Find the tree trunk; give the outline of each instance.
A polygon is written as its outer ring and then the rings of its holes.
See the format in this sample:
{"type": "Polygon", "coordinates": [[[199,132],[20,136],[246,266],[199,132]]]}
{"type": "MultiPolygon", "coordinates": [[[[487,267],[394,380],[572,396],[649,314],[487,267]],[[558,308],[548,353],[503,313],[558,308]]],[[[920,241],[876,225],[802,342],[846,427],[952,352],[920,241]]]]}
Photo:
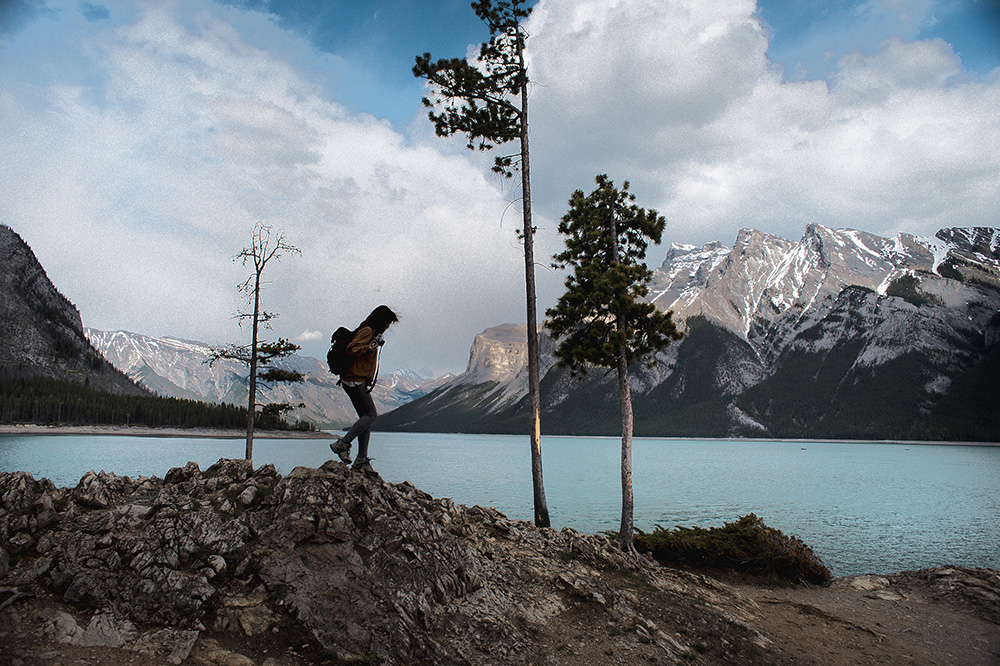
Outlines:
{"type": "Polygon", "coordinates": [[[620,530],[616,540],[623,551],[628,552],[635,552],[633,539],[634,525],[633,519],[634,509],[632,478],[632,451],[633,413],[626,352],[624,348],[619,353],[618,368],[619,387],[622,424],[621,473],[622,495],[622,510],[620,530]]]}
{"type": "Polygon", "coordinates": [[[540,433],[540,393],[538,336],[533,247],[534,228],[532,223],[529,161],[527,80],[523,50],[523,43],[519,30],[517,40],[517,52],[521,74],[521,124],[520,128],[522,192],[522,211],[524,230],[524,245],[527,321],[529,422],[530,432],[531,460],[535,524],[539,527],[550,527],[550,520],[543,485],[540,433]]]}
{"type": "Polygon", "coordinates": [[[260,290],[260,277],[262,266],[257,271],[254,287],[254,309],[252,321],[252,338],[250,354],[249,383],[246,444],[245,459],[252,462],[255,413],[257,369],[257,356],[258,334],[260,290]]]}
{"type": "MultiPolygon", "coordinates": [[[[634,505],[632,481],[632,453],[633,413],[628,370],[627,342],[618,350],[618,370],[620,405],[622,424],[621,471],[622,499],[622,509],[620,530],[616,540],[623,552],[636,553],[633,539],[634,525],[634,505]]],[[[620,258],[617,231],[617,211],[612,209],[609,213],[611,264],[617,267],[620,263],[620,258]]],[[[616,316],[616,329],[620,330],[622,323],[616,316]]]]}

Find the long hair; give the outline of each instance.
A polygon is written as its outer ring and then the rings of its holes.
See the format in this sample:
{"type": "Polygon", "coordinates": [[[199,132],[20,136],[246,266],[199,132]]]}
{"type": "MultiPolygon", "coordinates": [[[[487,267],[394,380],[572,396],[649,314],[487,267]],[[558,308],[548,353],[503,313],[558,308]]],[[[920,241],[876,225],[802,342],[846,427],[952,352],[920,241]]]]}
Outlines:
{"type": "Polygon", "coordinates": [[[399,321],[398,316],[387,305],[380,305],[373,310],[364,321],[360,324],[359,328],[368,326],[377,334],[385,332],[391,324],[399,321]]]}

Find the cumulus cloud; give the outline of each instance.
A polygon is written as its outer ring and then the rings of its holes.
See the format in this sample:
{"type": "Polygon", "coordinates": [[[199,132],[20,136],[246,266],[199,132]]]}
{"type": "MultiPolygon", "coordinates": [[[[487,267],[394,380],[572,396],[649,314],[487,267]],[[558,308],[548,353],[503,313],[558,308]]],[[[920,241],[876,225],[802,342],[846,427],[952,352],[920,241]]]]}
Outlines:
{"type": "MultiPolygon", "coordinates": [[[[808,222],[855,227],[889,235],[902,230],[926,235],[949,225],[998,225],[997,204],[1000,199],[1000,158],[989,147],[1000,142],[1000,77],[975,78],[966,73],[949,45],[942,41],[884,41],[874,53],[853,52],[840,58],[832,81],[785,81],[782,68],[767,60],[768,32],[755,16],[755,2],[706,3],[695,0],[649,1],[545,0],[532,16],[533,136],[536,179],[547,186],[543,203],[550,215],[557,215],[573,188],[589,189],[596,173],[606,172],[617,180],[629,179],[640,202],[667,215],[669,240],[683,242],[732,241],[738,229],[748,226],[796,239],[808,222]]],[[[928,2],[879,1],[867,4],[865,11],[886,13],[898,5],[898,21],[927,22],[928,2]]]]}
{"type": "MultiPolygon", "coordinates": [[[[222,342],[245,337],[231,316],[245,306],[235,289],[249,269],[229,260],[250,242],[250,229],[259,220],[284,231],[287,241],[302,251],[267,266],[263,306],[278,313],[272,334],[290,338],[294,331],[328,332],[302,339],[305,352],[321,356],[328,333],[338,325],[356,326],[376,304],[387,303],[402,315],[400,345],[386,347],[385,367],[396,365],[440,371],[462,369],[473,335],[499,321],[522,319],[523,265],[513,228],[498,224],[506,205],[505,193],[462,154],[448,156],[432,147],[410,144],[389,126],[368,115],[348,113],[284,60],[249,44],[235,27],[234,9],[180,2],[148,5],[132,20],[112,29],[88,23],[79,36],[101,76],[84,84],[59,80],[24,94],[0,93],[0,112],[7,121],[0,152],[22,158],[0,166],[0,184],[18,196],[5,199],[0,213],[35,249],[57,285],[79,306],[87,325],[222,342]]],[[[274,40],[292,40],[262,16],[253,29],[275,32],[274,40]]]]}
{"type": "Polygon", "coordinates": [[[326,334],[321,331],[315,330],[306,330],[294,338],[292,338],[292,341],[297,342],[311,342],[321,340],[327,337],[326,334]]]}
{"type": "MultiPolygon", "coordinates": [[[[404,366],[431,372],[463,369],[473,335],[488,326],[524,320],[523,269],[515,186],[489,175],[490,157],[466,152],[461,141],[438,140],[426,120],[401,133],[385,122],[339,105],[336,84],[313,79],[316,70],[337,65],[336,56],[315,53],[303,38],[280,29],[266,14],[191,0],[151,3],[112,0],[96,5],[67,2],[60,11],[35,12],[33,22],[5,38],[0,55],[22,54],[18,66],[0,66],[0,189],[0,218],[27,239],[59,288],[79,306],[87,325],[220,343],[245,338],[231,315],[245,305],[235,288],[248,269],[229,260],[246,245],[256,220],[280,228],[301,252],[267,268],[266,308],[279,313],[272,334],[300,339],[307,354],[321,357],[334,327],[358,324],[376,304],[389,304],[402,318],[390,333],[382,367],[404,366]],[[64,37],[46,58],[30,57],[53,30],[64,37]]],[[[657,209],[668,218],[667,242],[731,241],[742,226],[797,239],[810,221],[890,235],[900,230],[929,235],[945,225],[999,225],[1000,174],[1000,70],[982,78],[967,73],[949,44],[939,40],[907,41],[911,34],[835,58],[830,81],[789,81],[782,67],[768,60],[768,35],[752,0],[540,0],[528,22],[532,93],[530,118],[540,314],[562,291],[562,276],[543,268],[561,243],[554,229],[573,189],[590,190],[598,173],[630,182],[640,205],[657,209]]],[[[872,0],[862,8],[913,31],[933,20],[930,0],[872,0]]]]}

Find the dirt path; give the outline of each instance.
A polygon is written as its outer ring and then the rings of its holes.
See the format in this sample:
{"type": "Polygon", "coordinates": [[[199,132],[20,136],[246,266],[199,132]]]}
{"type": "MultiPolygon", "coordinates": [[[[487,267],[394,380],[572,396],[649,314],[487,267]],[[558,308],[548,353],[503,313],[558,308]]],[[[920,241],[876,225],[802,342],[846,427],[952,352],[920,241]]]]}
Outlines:
{"type": "Polygon", "coordinates": [[[882,665],[1000,666],[1000,625],[995,621],[1000,612],[1000,576],[996,572],[947,568],[887,576],[863,576],[840,579],[828,588],[766,588],[743,585],[735,586],[759,606],[761,614],[753,626],[775,642],[772,649],[793,664],[833,666],[882,665]]]}

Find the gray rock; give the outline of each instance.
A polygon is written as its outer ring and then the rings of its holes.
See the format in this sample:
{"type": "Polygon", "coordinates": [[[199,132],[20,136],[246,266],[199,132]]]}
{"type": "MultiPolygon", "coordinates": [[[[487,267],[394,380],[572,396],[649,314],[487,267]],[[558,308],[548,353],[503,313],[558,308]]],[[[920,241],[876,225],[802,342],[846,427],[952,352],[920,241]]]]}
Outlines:
{"type": "Polygon", "coordinates": [[[195,661],[200,664],[204,664],[207,666],[254,666],[253,660],[241,654],[224,649],[214,640],[209,639],[203,641],[195,656],[195,661]]]}
{"type": "Polygon", "coordinates": [[[57,642],[71,644],[79,644],[85,634],[84,629],[79,626],[75,618],[71,615],[64,612],[58,611],[53,613],[47,618],[43,628],[43,632],[57,642]]]}
{"type": "Polygon", "coordinates": [[[102,613],[94,615],[79,642],[82,646],[120,647],[133,642],[136,632],[135,627],[130,621],[117,619],[111,614],[102,613]]]}

